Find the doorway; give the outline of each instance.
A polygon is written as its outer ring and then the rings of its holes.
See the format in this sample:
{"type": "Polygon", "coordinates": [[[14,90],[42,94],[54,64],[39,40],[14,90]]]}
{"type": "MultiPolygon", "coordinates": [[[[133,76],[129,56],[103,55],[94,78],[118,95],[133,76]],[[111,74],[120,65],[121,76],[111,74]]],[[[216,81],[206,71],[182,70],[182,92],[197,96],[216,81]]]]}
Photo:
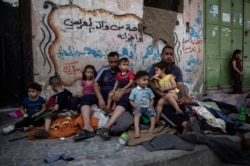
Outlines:
{"type": "Polygon", "coordinates": [[[1,78],[0,85],[0,107],[13,106],[19,106],[22,100],[26,95],[26,91],[25,86],[29,81],[33,81],[33,65],[32,54],[31,27],[30,0],[17,0],[16,4],[0,1],[0,45],[1,49],[0,56],[0,74],[1,78]]]}

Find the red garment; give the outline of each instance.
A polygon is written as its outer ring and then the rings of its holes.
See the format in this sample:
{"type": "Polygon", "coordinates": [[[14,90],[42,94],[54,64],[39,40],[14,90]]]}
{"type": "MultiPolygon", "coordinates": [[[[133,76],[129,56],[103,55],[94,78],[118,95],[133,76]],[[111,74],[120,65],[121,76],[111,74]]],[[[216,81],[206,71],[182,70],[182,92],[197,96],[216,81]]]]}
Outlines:
{"type": "Polygon", "coordinates": [[[122,76],[122,72],[118,72],[116,75],[116,81],[117,79],[119,83],[118,84],[118,88],[122,88],[126,86],[129,82],[130,80],[134,80],[135,79],[135,75],[130,71],[127,71],[127,73],[123,75],[122,76]]]}
{"type": "MultiPolygon", "coordinates": [[[[236,66],[240,72],[241,70],[242,72],[242,68],[241,59],[239,57],[235,57],[231,59],[231,65],[233,61],[236,61],[236,66]]],[[[232,69],[232,75],[233,77],[237,77],[238,75],[238,77],[241,76],[233,67],[232,69]]]]}

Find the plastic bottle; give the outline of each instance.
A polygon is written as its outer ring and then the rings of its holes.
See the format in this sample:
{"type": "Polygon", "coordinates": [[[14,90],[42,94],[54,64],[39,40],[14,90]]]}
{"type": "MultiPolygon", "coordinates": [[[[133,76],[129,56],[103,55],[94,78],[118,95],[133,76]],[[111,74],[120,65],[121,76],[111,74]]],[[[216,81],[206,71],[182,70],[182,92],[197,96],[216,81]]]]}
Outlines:
{"type": "Polygon", "coordinates": [[[123,146],[127,143],[128,139],[128,133],[127,132],[123,132],[120,136],[115,146],[114,151],[116,152],[120,151],[123,146]]]}
{"type": "Polygon", "coordinates": [[[244,123],[246,122],[246,107],[242,105],[240,108],[239,115],[238,116],[238,120],[244,123]]]}

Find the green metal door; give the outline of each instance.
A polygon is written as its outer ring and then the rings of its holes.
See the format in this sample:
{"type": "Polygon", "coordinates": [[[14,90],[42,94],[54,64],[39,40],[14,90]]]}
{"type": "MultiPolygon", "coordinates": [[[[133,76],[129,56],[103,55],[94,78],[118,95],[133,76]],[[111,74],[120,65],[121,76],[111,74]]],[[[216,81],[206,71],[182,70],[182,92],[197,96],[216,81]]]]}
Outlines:
{"type": "Polygon", "coordinates": [[[245,0],[244,5],[244,31],[243,35],[244,41],[244,47],[242,56],[243,58],[243,87],[249,89],[250,87],[250,0],[245,0]]]}
{"type": "Polygon", "coordinates": [[[205,11],[206,15],[205,20],[205,92],[212,90],[217,90],[221,88],[227,90],[231,90],[231,84],[230,61],[232,53],[234,49],[238,49],[242,50],[243,48],[243,0],[207,0],[205,6],[205,11]]]}

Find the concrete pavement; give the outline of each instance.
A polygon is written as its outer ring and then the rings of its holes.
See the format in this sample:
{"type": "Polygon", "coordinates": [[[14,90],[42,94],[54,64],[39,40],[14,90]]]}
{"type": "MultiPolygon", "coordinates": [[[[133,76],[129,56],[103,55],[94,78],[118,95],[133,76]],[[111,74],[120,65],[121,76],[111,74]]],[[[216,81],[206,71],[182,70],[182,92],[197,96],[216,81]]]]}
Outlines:
{"type": "MultiPolygon", "coordinates": [[[[72,137],[68,137],[64,139],[29,140],[26,138],[10,142],[9,139],[15,138],[27,135],[25,132],[15,132],[8,135],[0,135],[0,165],[9,166],[22,166],[45,165],[62,166],[66,165],[75,166],[107,166],[120,165],[118,166],[133,165],[137,166],[146,165],[158,165],[178,166],[182,165],[187,166],[201,166],[219,165],[225,166],[230,164],[222,163],[215,153],[206,146],[204,145],[195,145],[195,149],[193,151],[177,150],[166,150],[153,152],[149,152],[142,145],[131,147],[125,146],[121,151],[117,152],[114,151],[114,147],[118,138],[112,136],[110,141],[104,141],[98,136],[78,142],[73,141],[72,137]],[[44,162],[44,159],[53,156],[60,155],[65,154],[74,158],[74,161],[69,161],[59,160],[53,163],[48,164],[44,162]]],[[[9,119],[7,117],[7,112],[0,111],[0,129],[14,123],[21,118],[9,119]]],[[[235,142],[239,144],[240,139],[236,136],[230,136],[235,142]]]]}

